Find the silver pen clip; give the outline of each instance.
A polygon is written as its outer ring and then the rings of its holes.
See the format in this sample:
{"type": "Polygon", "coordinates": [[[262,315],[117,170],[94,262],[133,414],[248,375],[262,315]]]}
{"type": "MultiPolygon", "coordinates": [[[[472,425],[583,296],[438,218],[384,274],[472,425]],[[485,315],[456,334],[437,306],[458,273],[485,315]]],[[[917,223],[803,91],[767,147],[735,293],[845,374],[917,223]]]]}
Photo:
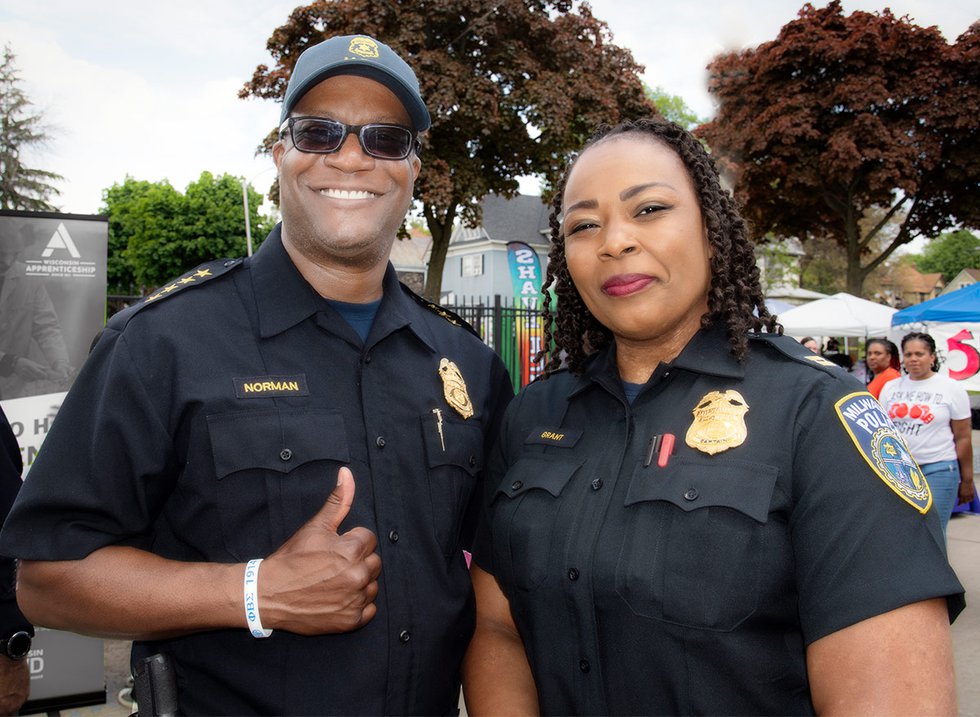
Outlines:
{"type": "Polygon", "coordinates": [[[431,410],[437,416],[437,429],[439,436],[442,449],[445,453],[446,448],[445,443],[443,428],[443,420],[442,413],[441,409],[435,408],[431,410]]]}

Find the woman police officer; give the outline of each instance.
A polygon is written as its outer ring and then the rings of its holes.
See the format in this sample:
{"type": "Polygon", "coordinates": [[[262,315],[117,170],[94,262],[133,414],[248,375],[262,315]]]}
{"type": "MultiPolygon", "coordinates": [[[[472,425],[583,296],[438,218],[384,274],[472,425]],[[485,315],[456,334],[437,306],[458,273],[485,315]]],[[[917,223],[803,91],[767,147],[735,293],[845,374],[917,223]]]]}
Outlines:
{"type": "Polygon", "coordinates": [[[702,144],[681,128],[656,118],[600,130],[571,165],[554,198],[548,283],[554,282],[558,312],[546,305],[547,344],[553,339],[544,381],[533,383],[512,403],[490,466],[483,520],[474,552],[478,626],[463,666],[469,714],[803,714],[816,712],[954,713],[955,693],[948,624],[963,606],[962,589],[948,564],[928,487],[881,408],[853,377],[785,337],[765,307],[748,233],[702,144]]]}

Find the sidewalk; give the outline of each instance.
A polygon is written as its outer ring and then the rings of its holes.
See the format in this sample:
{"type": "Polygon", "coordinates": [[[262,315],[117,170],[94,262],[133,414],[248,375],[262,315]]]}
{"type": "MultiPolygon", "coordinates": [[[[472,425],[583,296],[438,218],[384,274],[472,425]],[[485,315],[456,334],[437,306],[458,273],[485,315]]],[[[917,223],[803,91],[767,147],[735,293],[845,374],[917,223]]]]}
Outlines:
{"type": "Polygon", "coordinates": [[[952,629],[958,693],[959,714],[964,717],[980,717],[980,515],[963,513],[958,513],[951,519],[948,529],[948,539],[949,559],[966,591],[967,606],[954,623],[952,629]]]}

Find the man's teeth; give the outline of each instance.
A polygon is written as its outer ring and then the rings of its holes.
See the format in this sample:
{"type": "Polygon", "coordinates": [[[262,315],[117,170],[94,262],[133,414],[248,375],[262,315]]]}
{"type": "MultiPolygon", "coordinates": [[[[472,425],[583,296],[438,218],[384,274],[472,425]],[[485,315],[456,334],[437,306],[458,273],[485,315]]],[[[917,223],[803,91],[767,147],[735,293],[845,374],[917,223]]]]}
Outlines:
{"type": "Polygon", "coordinates": [[[366,191],[358,190],[322,189],[318,192],[322,195],[332,198],[343,199],[369,199],[376,196],[374,193],[366,191]]]}

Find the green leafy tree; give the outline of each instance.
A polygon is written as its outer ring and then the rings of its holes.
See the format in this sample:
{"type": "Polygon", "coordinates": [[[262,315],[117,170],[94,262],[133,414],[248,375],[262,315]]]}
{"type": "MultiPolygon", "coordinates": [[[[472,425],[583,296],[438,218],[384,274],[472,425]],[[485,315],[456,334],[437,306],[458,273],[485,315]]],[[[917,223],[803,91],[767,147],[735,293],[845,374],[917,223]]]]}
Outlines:
{"type": "Polygon", "coordinates": [[[944,282],[949,282],[964,269],[980,267],[980,238],[967,230],[958,230],[941,235],[929,243],[925,248],[921,256],[915,258],[915,263],[918,269],[924,273],[942,272],[944,282]]]}
{"type": "Polygon", "coordinates": [[[706,120],[697,116],[694,110],[688,106],[681,96],[668,94],[660,85],[653,90],[649,86],[644,86],[646,96],[654,105],[659,114],[671,121],[683,127],[688,130],[692,130],[699,125],[703,124],[706,120]]]}
{"type": "MultiPolygon", "coordinates": [[[[241,179],[227,174],[217,177],[204,171],[197,181],[190,183],[183,195],[166,180],[151,182],[130,177],[104,191],[102,212],[109,217],[109,242],[108,281],[110,294],[137,295],[153,289],[200,264],[217,258],[243,255],[246,249],[241,179]]],[[[249,210],[253,239],[261,240],[271,228],[272,221],[258,213],[262,195],[249,187],[249,210]]]]}
{"type": "MultiPolygon", "coordinates": [[[[628,51],[615,45],[605,23],[594,17],[587,3],[573,7],[572,0],[420,0],[411,3],[374,0],[319,1],[295,9],[286,24],[276,29],[266,45],[276,62],[275,67],[259,66],[240,96],[281,99],[295,61],[304,49],[330,36],[364,33],[379,38],[403,56],[414,67],[434,122],[424,141],[422,170],[415,192],[433,241],[424,295],[439,298],[445,258],[454,222],[460,215],[466,224],[474,225],[480,221],[479,201],[489,193],[515,197],[520,176],[537,175],[553,187],[570,151],[580,148],[596,124],[652,114],[653,110],[643,91],[639,68],[628,51]]],[[[272,134],[265,143],[267,149],[275,138],[272,134]]]]}
{"type": "Polygon", "coordinates": [[[25,166],[23,156],[26,150],[35,149],[42,146],[50,140],[49,130],[45,127],[42,115],[32,111],[32,104],[20,86],[20,80],[15,65],[15,54],[5,45],[0,66],[0,209],[39,211],[53,211],[57,208],[48,200],[61,193],[50,183],[62,180],[62,176],[48,171],[25,166]]]}
{"type": "Polygon", "coordinates": [[[918,237],[931,237],[958,225],[976,225],[980,217],[980,123],[980,24],[975,24],[951,46],[935,27],[922,28],[885,10],[880,13],[855,12],[846,17],[838,0],[822,8],[804,5],[797,19],[784,26],[776,39],[756,48],[719,55],[709,66],[709,90],[719,105],[715,118],[697,131],[734,171],[736,194],[758,235],[795,236],[804,241],[816,236],[835,242],[845,256],[846,291],[860,295],[865,278],[901,246],[918,237]],[[905,216],[898,231],[886,242],[878,242],[883,228],[898,215],[905,216]],[[859,221],[871,210],[881,211],[881,221],[862,232],[859,221]]]}

